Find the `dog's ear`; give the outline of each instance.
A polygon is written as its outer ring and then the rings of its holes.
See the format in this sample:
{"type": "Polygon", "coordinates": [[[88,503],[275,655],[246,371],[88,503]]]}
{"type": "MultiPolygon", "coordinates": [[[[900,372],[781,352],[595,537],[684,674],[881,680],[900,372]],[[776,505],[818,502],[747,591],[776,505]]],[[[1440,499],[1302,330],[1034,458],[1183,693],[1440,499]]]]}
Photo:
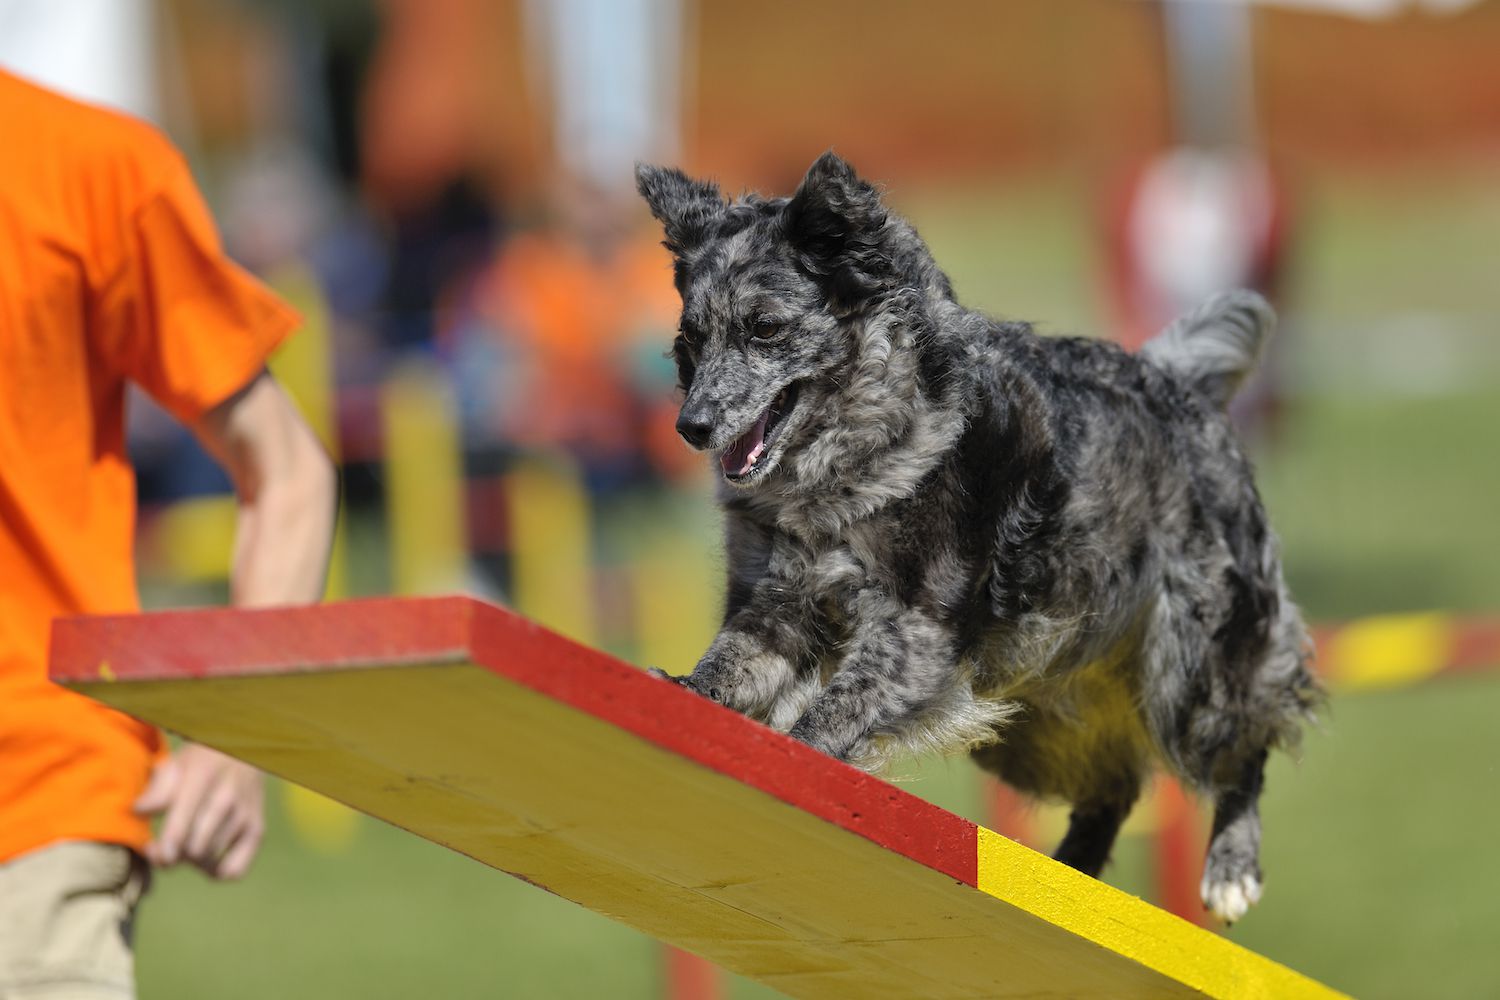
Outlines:
{"type": "Polygon", "coordinates": [[[886,244],[887,213],[876,187],[860,178],[847,162],[829,150],[816,160],[788,204],[783,217],[786,234],[811,272],[829,279],[831,293],[846,307],[889,285],[893,265],[886,244]]]}
{"type": "Polygon", "coordinates": [[[717,220],[725,211],[726,203],[715,183],[690,179],[681,170],[645,164],[636,164],[636,178],[638,191],[646,201],[653,216],[663,224],[667,249],[679,257],[696,249],[711,233],[717,220]]]}

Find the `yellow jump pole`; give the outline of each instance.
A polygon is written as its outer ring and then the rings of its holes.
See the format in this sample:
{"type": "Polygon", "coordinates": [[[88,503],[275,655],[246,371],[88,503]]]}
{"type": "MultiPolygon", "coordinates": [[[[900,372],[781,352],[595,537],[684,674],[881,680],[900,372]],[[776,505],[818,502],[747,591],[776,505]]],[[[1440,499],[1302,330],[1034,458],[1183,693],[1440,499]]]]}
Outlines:
{"type": "Polygon", "coordinates": [[[575,464],[562,455],[525,458],[508,475],[505,488],[510,514],[511,538],[512,597],[515,607],[528,617],[561,634],[582,643],[591,644],[598,642],[591,569],[592,536],[589,499],[575,464]]]}
{"type": "Polygon", "coordinates": [[[441,371],[431,363],[413,360],[401,364],[382,387],[381,407],[384,435],[384,468],[393,591],[406,596],[463,590],[467,574],[467,540],[461,445],[453,393],[441,371]]]}

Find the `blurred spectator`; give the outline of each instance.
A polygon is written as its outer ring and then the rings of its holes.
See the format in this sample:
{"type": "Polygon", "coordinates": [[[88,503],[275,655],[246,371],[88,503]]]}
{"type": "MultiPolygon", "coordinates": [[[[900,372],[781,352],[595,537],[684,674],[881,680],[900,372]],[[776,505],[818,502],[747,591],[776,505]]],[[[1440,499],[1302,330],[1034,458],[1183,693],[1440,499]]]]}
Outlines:
{"type": "Polygon", "coordinates": [[[426,203],[402,206],[391,225],[389,271],[384,297],[383,343],[393,352],[430,347],[435,339],[436,314],[446,295],[471,283],[475,274],[492,255],[500,224],[496,209],[470,180],[460,178],[445,185],[426,203]]]}
{"type": "Polygon", "coordinates": [[[470,336],[489,336],[490,341],[453,345],[464,357],[486,359],[485,376],[465,375],[468,394],[482,397],[465,408],[476,414],[483,434],[528,448],[563,449],[580,458],[596,487],[621,485],[649,470],[677,476],[689,461],[671,429],[673,370],[664,357],[679,308],[670,278],[669,259],[650,233],[632,225],[637,218],[634,201],[579,180],[563,179],[549,199],[547,225],[520,232],[505,243],[482,278],[475,305],[481,323],[470,329],[470,336]]]}

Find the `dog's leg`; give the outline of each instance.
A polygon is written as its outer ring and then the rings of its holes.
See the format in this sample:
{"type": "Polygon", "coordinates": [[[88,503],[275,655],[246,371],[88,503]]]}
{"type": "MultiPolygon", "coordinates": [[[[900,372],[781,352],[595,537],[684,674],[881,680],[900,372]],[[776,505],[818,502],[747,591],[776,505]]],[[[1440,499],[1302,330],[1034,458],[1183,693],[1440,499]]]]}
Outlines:
{"type": "Polygon", "coordinates": [[[1133,728],[1110,729],[1111,722],[1119,720],[1119,700],[1099,696],[1096,688],[1093,706],[1080,710],[1075,703],[1027,702],[1019,719],[1005,730],[1004,740],[974,753],[975,762],[1018,790],[1038,799],[1060,799],[1073,803],[1069,826],[1054,854],[1055,859],[1096,878],[1108,861],[1119,830],[1137,800],[1147,768],[1147,750],[1133,728]]]}
{"type": "Polygon", "coordinates": [[[1243,765],[1237,782],[1215,790],[1215,812],[1211,837],[1201,887],[1201,897],[1206,907],[1226,923],[1236,921],[1260,898],[1263,884],[1258,860],[1261,832],[1258,803],[1262,788],[1266,750],[1261,750],[1243,765]]]}
{"type": "Polygon", "coordinates": [[[831,756],[847,759],[864,745],[873,728],[895,724],[919,711],[951,681],[954,668],[951,638],[947,629],[919,612],[886,604],[887,614],[859,613],[852,630],[852,639],[836,674],[790,731],[790,735],[831,756]]]}
{"type": "Polygon", "coordinates": [[[760,719],[770,718],[814,657],[816,622],[808,622],[805,611],[776,597],[776,587],[762,586],[749,596],[728,619],[689,677],[680,683],[699,694],[732,709],[760,719]]]}
{"type": "Polygon", "coordinates": [[[1156,606],[1149,632],[1142,688],[1146,718],[1175,773],[1187,783],[1213,796],[1216,816],[1200,889],[1204,905],[1226,923],[1239,919],[1261,896],[1263,883],[1258,859],[1261,829],[1258,805],[1268,747],[1287,737],[1317,691],[1306,672],[1303,633],[1293,605],[1281,604],[1278,631],[1271,631],[1271,647],[1257,650],[1257,643],[1224,641],[1187,608],[1218,600],[1223,607],[1235,608],[1234,595],[1219,595],[1208,583],[1189,577],[1174,583],[1156,606]]]}
{"type": "Polygon", "coordinates": [[[778,647],[775,637],[760,629],[753,630],[731,624],[719,633],[690,676],[683,681],[684,686],[709,699],[741,713],[756,716],[766,713],[776,702],[781,691],[792,684],[796,676],[795,659],[787,650],[778,647]]]}
{"type": "Polygon", "coordinates": [[[1124,803],[1103,803],[1077,806],[1072,810],[1068,829],[1054,855],[1055,859],[1096,878],[1108,860],[1119,830],[1134,803],[1128,801],[1124,803]]]}

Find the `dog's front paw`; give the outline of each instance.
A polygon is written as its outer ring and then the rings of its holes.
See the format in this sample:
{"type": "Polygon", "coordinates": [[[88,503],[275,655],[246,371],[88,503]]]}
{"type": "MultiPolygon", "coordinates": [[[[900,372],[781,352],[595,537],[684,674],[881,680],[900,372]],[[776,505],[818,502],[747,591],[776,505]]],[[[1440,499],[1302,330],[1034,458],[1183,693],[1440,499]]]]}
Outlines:
{"type": "Polygon", "coordinates": [[[1252,859],[1248,863],[1232,858],[1217,858],[1210,852],[1200,889],[1201,897],[1205,907],[1226,924],[1231,924],[1243,917],[1250,907],[1260,900],[1264,887],[1258,867],[1252,859]]]}
{"type": "Polygon", "coordinates": [[[826,755],[842,760],[846,755],[848,748],[847,744],[833,738],[833,734],[804,715],[787,733],[791,737],[826,755]]]}
{"type": "Polygon", "coordinates": [[[721,704],[725,703],[723,692],[718,686],[705,686],[692,675],[672,675],[667,673],[659,668],[651,667],[647,672],[654,677],[674,684],[709,700],[721,704]]]}

